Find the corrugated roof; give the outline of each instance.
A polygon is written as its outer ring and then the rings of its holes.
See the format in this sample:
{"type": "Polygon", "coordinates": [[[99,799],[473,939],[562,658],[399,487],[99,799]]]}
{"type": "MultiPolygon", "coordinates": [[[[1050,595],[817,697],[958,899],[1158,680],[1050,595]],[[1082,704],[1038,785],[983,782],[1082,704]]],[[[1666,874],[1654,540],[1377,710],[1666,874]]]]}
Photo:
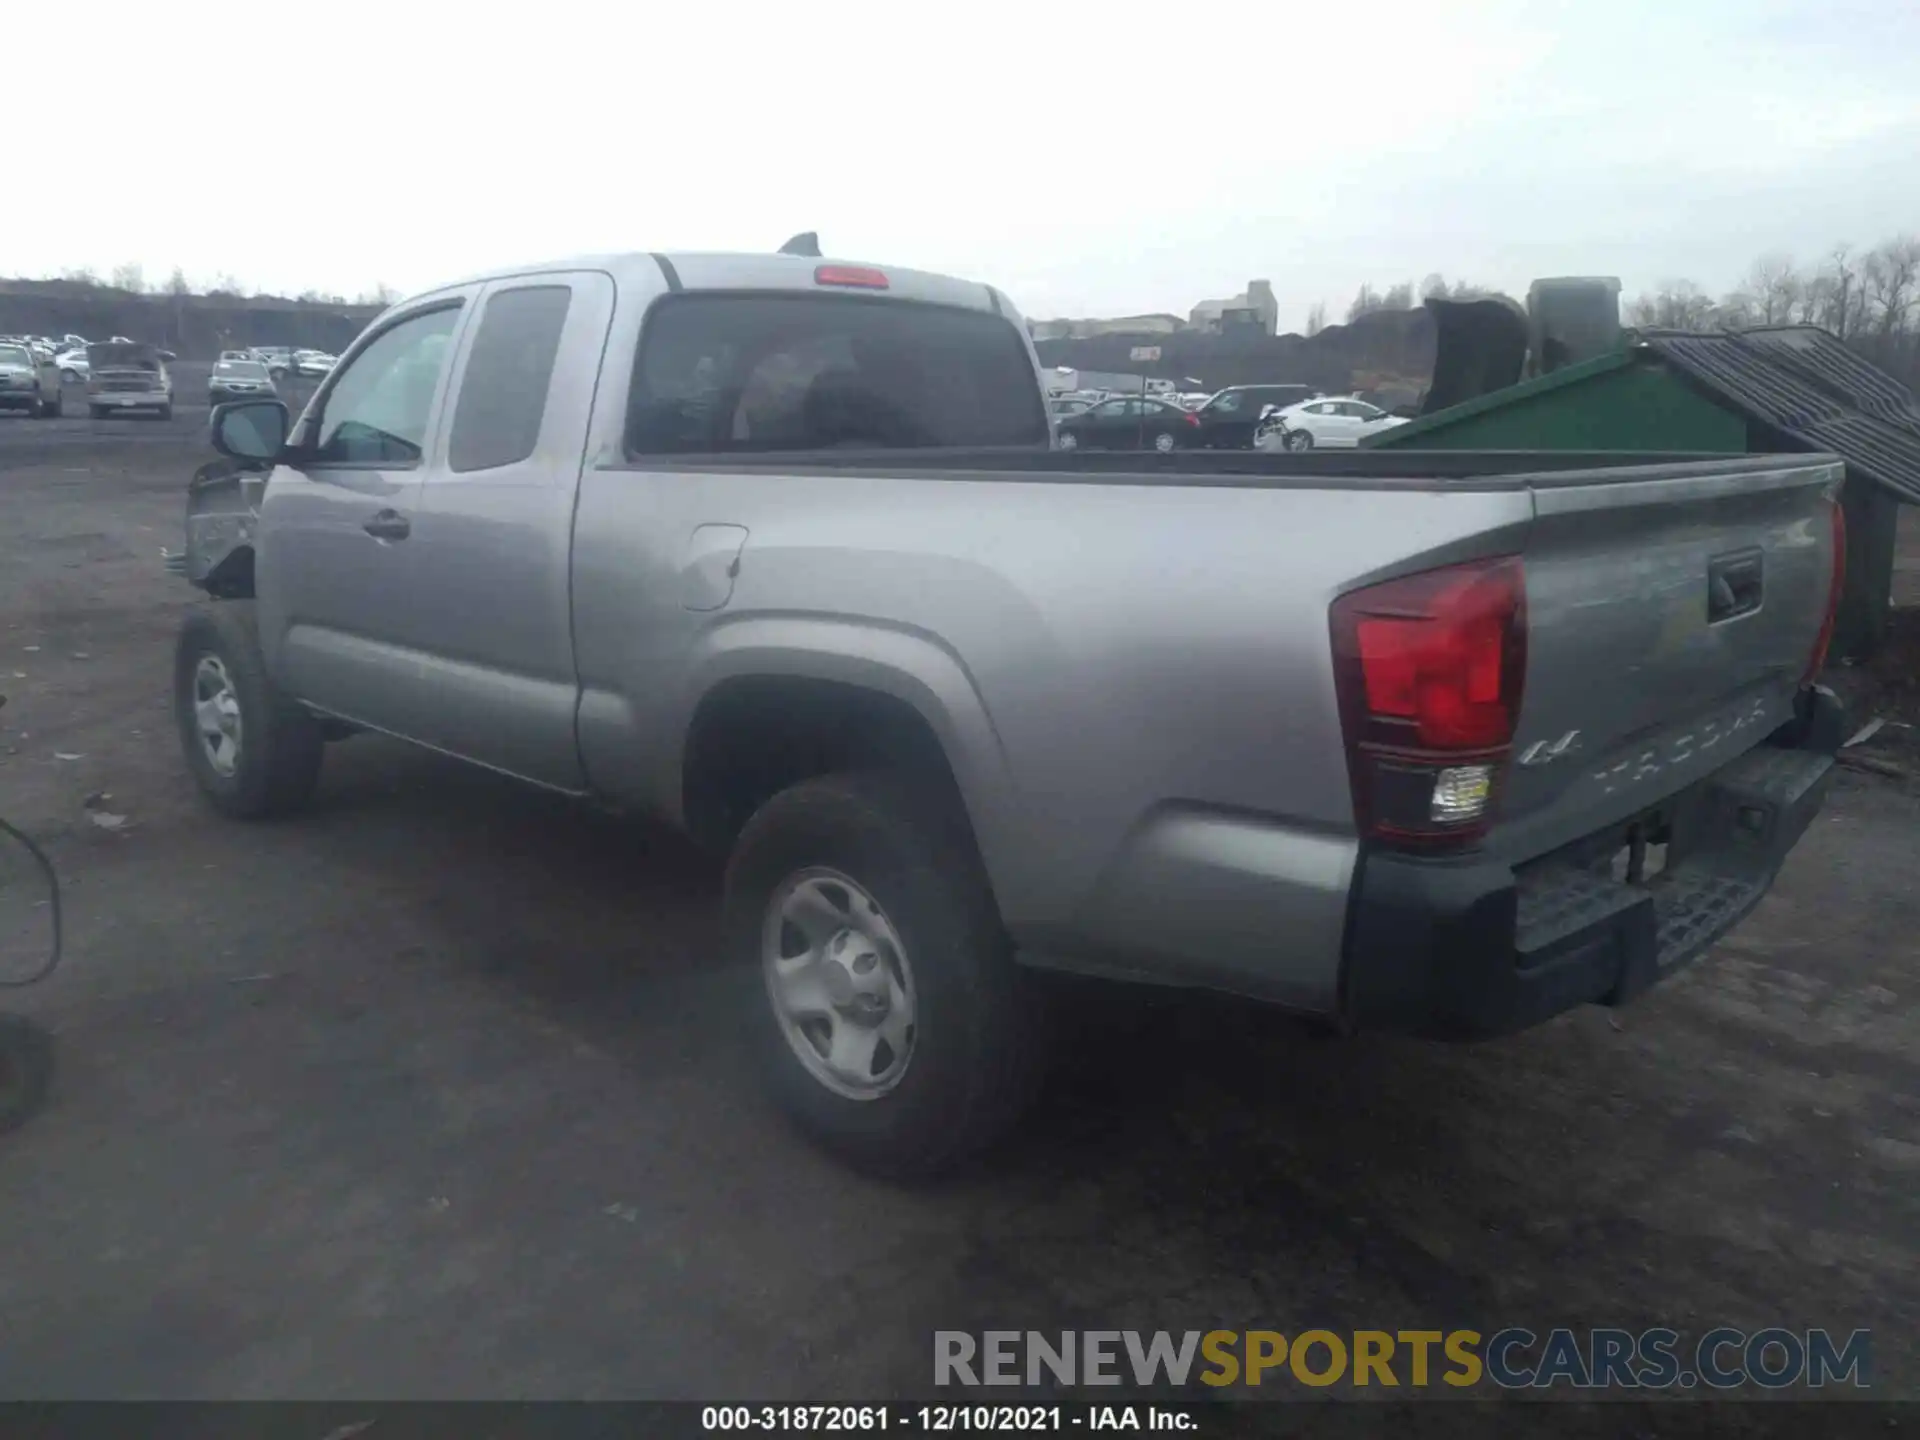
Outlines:
{"type": "Polygon", "coordinates": [[[1787,326],[1712,333],[1648,330],[1638,336],[1675,368],[1738,409],[1815,450],[1837,453],[1853,468],[1911,503],[1920,503],[1920,404],[1908,389],[1854,353],[1827,331],[1811,326],[1787,326]]]}

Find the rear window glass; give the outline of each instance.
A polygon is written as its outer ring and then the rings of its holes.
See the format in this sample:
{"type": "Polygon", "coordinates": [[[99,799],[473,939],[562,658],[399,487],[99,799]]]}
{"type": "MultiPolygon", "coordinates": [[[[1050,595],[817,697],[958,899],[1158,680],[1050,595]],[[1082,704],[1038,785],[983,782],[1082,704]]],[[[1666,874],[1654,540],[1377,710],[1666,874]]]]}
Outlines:
{"type": "Polygon", "coordinates": [[[901,301],[826,295],[711,294],[671,296],[656,304],[644,331],[628,408],[627,451],[631,455],[1048,444],[1049,430],[1039,379],[1017,328],[999,315],[901,301]]]}
{"type": "Polygon", "coordinates": [[[536,447],[571,293],[568,285],[515,288],[498,292],[487,300],[465,369],[449,442],[449,465],[454,472],[467,472],[518,463],[530,457],[536,447]]]}

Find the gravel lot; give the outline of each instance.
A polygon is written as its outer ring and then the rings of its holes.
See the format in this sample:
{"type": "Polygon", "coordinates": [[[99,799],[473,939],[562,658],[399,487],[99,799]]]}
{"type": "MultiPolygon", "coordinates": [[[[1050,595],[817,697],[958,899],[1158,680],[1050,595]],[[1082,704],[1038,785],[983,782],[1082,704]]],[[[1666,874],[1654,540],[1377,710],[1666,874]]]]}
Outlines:
{"type": "Polygon", "coordinates": [[[1583,1012],[1506,1043],[1459,1049],[1385,1038],[1316,1040],[1258,1009],[1203,1001],[1106,1007],[1133,1024],[1079,1025],[1033,1124],[980,1174],[930,1189],[900,1190],[854,1178],[795,1139],[760,1101],[736,1038],[743,978],[711,963],[715,870],[675,841],[370,737],[334,748],[316,813],[297,824],[240,828],[202,809],[177,758],[166,696],[172,633],[192,594],[158,564],[178,539],[184,482],[205,451],[204,367],[181,366],[175,420],[0,419],[0,793],[7,816],[44,839],[68,885],[69,956],[58,976],[11,999],[58,1031],[62,1067],[50,1108],[4,1144],[0,1176],[0,1396],[878,1398],[927,1388],[933,1328],[1396,1328],[1463,1324],[1872,1327],[1878,1392],[1920,1399],[1920,897],[1920,790],[1896,779],[1849,773],[1764,908],[1712,956],[1628,1012],[1583,1012]],[[81,802],[103,790],[125,829],[98,829],[81,802]]]}

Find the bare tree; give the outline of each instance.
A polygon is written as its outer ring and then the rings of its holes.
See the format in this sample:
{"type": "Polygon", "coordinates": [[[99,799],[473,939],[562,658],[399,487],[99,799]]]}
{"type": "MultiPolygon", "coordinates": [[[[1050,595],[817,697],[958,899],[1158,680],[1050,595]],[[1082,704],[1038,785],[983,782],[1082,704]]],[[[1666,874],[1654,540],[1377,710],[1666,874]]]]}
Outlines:
{"type": "Polygon", "coordinates": [[[393,304],[399,297],[398,292],[386,282],[381,281],[376,284],[374,292],[374,302],[384,306],[393,304]]]}
{"type": "Polygon", "coordinates": [[[1909,326],[1915,306],[1920,303],[1920,237],[1904,236],[1884,242],[1863,258],[1861,269],[1863,296],[1867,309],[1864,318],[1874,334],[1883,337],[1905,332],[1909,326]]]}
{"type": "Polygon", "coordinates": [[[1761,257],[1754,262],[1740,292],[1747,302],[1745,307],[1755,322],[1770,325],[1787,323],[1805,287],[1790,255],[1773,253],[1761,257]]]}
{"type": "Polygon", "coordinates": [[[1411,310],[1415,305],[1414,289],[1412,282],[1401,282],[1390,287],[1382,298],[1381,308],[1389,310],[1411,310]]]}
{"type": "Polygon", "coordinates": [[[1308,338],[1317,335],[1325,328],[1327,321],[1327,308],[1324,301],[1316,301],[1310,308],[1306,322],[1305,334],[1308,338]]]}
{"type": "Polygon", "coordinates": [[[1421,299],[1437,298],[1446,299],[1450,294],[1446,280],[1442,274],[1435,272],[1430,274],[1420,283],[1419,292],[1421,299]]]}
{"type": "Polygon", "coordinates": [[[1346,321],[1350,324],[1362,316],[1382,308],[1382,300],[1369,283],[1363,283],[1346,312],[1346,321]]]}
{"type": "Polygon", "coordinates": [[[100,284],[97,275],[90,267],[80,267],[62,270],[60,279],[82,285],[93,286],[100,284]]]}
{"type": "Polygon", "coordinates": [[[191,286],[182,268],[176,265],[173,269],[165,285],[166,293],[178,297],[192,294],[191,286]]]}
{"type": "Polygon", "coordinates": [[[243,295],[242,283],[229,272],[221,272],[216,278],[208,293],[215,295],[237,298],[243,295]]]}
{"type": "Polygon", "coordinates": [[[145,292],[146,286],[142,267],[137,263],[129,262],[116,266],[111,273],[110,283],[113,288],[137,294],[145,292]]]}
{"type": "Polygon", "coordinates": [[[1718,318],[1718,310],[1713,301],[1695,282],[1683,279],[1664,280],[1654,294],[1637,297],[1627,306],[1629,323],[1639,327],[1690,330],[1706,329],[1718,318]]]}

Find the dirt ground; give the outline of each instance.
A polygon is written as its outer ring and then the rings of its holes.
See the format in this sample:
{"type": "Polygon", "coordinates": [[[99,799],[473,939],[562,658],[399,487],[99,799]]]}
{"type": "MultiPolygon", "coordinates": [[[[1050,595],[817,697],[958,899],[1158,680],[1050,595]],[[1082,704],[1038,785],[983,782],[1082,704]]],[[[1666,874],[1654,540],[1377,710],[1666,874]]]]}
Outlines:
{"type": "MultiPolygon", "coordinates": [[[[677,842],[373,738],[334,748],[315,813],[295,824],[237,827],[202,808],[177,757],[168,704],[169,647],[191,591],[164,574],[206,417],[184,405],[173,421],[0,421],[0,812],[42,839],[66,881],[66,966],[11,1002],[57,1031],[61,1069],[50,1107],[0,1146],[0,1395],[15,1397],[879,1398],[928,1390],[934,1329],[1619,1326],[1872,1328],[1875,1392],[1920,1399],[1920,785],[1849,770],[1763,908],[1710,956],[1627,1011],[1586,1010],[1500,1044],[1451,1048],[1384,1037],[1314,1040],[1260,1009],[1199,1000],[1153,1009],[1145,1025],[1077,1028],[1033,1122],[979,1174],[935,1187],[896,1189],[854,1177],[795,1138],[760,1100],[738,1041],[744,978],[711,962],[716,871],[677,842]]],[[[1910,525],[1903,582],[1911,599],[1920,549],[1910,525]]]]}

